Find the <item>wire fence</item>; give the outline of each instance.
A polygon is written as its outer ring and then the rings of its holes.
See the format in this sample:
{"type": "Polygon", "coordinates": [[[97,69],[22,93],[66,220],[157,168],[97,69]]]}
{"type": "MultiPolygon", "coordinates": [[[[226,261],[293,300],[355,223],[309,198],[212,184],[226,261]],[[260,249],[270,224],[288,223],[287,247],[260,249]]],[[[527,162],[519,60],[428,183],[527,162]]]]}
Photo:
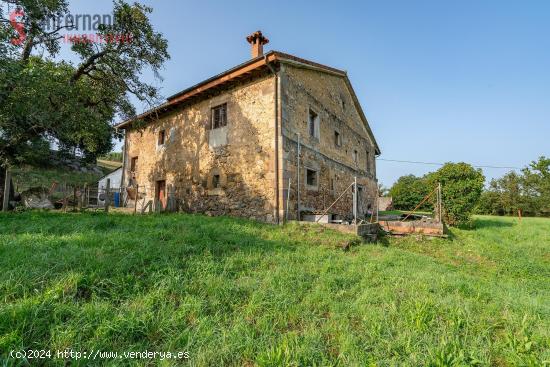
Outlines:
{"type": "Polygon", "coordinates": [[[144,187],[138,190],[138,186],[125,186],[115,187],[91,185],[78,185],[63,183],[53,182],[49,188],[42,188],[42,190],[34,192],[31,199],[29,199],[24,203],[28,207],[51,207],[65,211],[74,210],[96,210],[114,208],[137,208],[141,209],[146,203],[144,202],[149,190],[144,187]]]}

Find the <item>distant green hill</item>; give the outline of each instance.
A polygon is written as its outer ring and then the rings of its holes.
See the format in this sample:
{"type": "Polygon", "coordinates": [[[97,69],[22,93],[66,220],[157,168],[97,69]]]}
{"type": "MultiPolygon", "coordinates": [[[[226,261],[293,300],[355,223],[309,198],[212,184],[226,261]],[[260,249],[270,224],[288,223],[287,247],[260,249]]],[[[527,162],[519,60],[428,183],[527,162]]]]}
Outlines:
{"type": "Polygon", "coordinates": [[[35,167],[29,166],[19,167],[12,169],[12,178],[17,192],[22,192],[32,188],[42,187],[43,188],[50,188],[53,182],[60,184],[65,183],[70,186],[82,186],[85,184],[94,184],[104,175],[120,167],[123,163],[102,160],[98,160],[97,165],[89,165],[75,168],[73,163],[62,165],[58,164],[45,167],[35,167]]]}

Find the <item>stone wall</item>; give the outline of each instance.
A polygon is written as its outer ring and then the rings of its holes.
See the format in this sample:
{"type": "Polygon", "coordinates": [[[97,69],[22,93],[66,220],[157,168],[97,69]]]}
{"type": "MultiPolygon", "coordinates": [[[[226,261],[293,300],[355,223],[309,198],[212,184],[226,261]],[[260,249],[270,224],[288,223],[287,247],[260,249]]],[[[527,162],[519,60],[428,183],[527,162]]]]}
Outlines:
{"type": "MultiPolygon", "coordinates": [[[[298,173],[300,177],[300,209],[304,212],[317,213],[327,208],[356,178],[360,186],[359,199],[359,217],[365,216],[369,208],[373,208],[377,195],[377,188],[374,145],[353,102],[352,97],[342,77],[308,69],[284,65],[281,74],[282,93],[283,177],[285,188],[283,195],[285,202],[287,195],[286,188],[290,178],[291,186],[289,206],[289,219],[297,219],[297,195],[298,173]],[[319,117],[319,128],[312,137],[308,128],[310,109],[319,117]],[[313,187],[306,184],[306,168],[318,172],[317,186],[313,187]],[[301,173],[297,172],[298,139],[300,139],[301,151],[300,159],[301,173]],[[335,131],[339,134],[340,144],[336,142],[335,131]]],[[[352,193],[351,188],[329,212],[346,219],[352,218],[352,193]]]]}
{"type": "MultiPolygon", "coordinates": [[[[186,105],[139,130],[128,130],[125,153],[125,185],[131,180],[138,184],[147,200],[155,200],[158,181],[165,180],[167,193],[173,192],[178,204],[179,209],[211,215],[232,215],[270,222],[276,222],[275,130],[276,78],[271,74],[265,74],[243,82],[214,96],[186,105]],[[227,103],[227,127],[210,130],[212,107],[227,103]],[[165,144],[158,145],[159,131],[165,131],[165,144]],[[131,172],[131,160],[137,156],[136,172],[131,172]],[[214,183],[219,177],[220,185],[216,188],[214,183]]],[[[327,208],[356,178],[360,187],[359,213],[361,218],[373,206],[377,189],[374,145],[355,106],[343,77],[284,64],[279,69],[280,128],[278,132],[278,196],[279,216],[283,217],[286,207],[287,189],[290,178],[289,219],[297,219],[297,143],[299,135],[301,141],[300,174],[301,211],[318,213],[327,208]],[[310,108],[318,115],[318,127],[313,138],[309,133],[308,122],[310,108]],[[318,172],[317,183],[314,187],[306,184],[306,168],[318,172]],[[339,144],[335,142],[335,130],[340,135],[339,144]]],[[[351,220],[353,191],[348,190],[344,196],[329,212],[351,220]]]]}
{"type": "Polygon", "coordinates": [[[127,131],[125,181],[127,185],[132,175],[147,199],[154,200],[157,180],[166,180],[166,192],[174,191],[180,209],[212,215],[232,215],[270,222],[274,222],[275,194],[274,169],[274,126],[275,80],[273,76],[267,75],[258,79],[244,83],[213,97],[186,106],[146,126],[140,131],[135,129],[127,131]],[[210,131],[211,108],[227,102],[227,127],[210,131]],[[166,141],[164,145],[157,145],[160,130],[165,130],[166,141]],[[132,157],[138,157],[135,173],[130,172],[132,157]],[[220,187],[214,188],[214,175],[219,176],[220,187]]]}

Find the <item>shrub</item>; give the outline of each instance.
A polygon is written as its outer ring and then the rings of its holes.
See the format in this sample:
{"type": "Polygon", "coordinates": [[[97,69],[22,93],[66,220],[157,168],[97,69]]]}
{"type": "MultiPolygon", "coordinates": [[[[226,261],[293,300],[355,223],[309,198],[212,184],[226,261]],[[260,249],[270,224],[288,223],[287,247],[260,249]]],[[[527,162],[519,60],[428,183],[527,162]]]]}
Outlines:
{"type": "Polygon", "coordinates": [[[442,186],[443,211],[444,219],[449,225],[456,226],[468,224],[472,214],[478,203],[483,190],[485,178],[481,170],[477,170],[467,163],[447,163],[437,171],[428,175],[427,179],[430,187],[435,187],[439,181],[442,186]]]}
{"type": "MultiPolygon", "coordinates": [[[[429,192],[429,188],[426,184],[425,178],[417,177],[413,175],[407,175],[399,178],[389,191],[389,193],[392,198],[393,205],[395,209],[404,210],[413,210],[424,198],[429,192]]],[[[419,209],[433,208],[432,207],[431,203],[427,202],[419,209]]]]}

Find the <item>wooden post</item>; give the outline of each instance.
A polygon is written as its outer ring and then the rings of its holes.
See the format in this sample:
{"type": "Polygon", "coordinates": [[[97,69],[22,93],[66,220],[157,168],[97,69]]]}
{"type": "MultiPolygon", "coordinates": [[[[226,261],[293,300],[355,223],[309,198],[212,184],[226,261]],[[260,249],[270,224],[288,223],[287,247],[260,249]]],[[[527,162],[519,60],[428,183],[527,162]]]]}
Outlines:
{"type": "Polygon", "coordinates": [[[140,185],[136,184],[136,190],[134,204],[134,215],[136,214],[137,210],[137,206],[139,195],[139,186],[140,185]]]}
{"type": "Polygon", "coordinates": [[[109,210],[110,196],[110,179],[108,178],[106,183],[105,196],[105,204],[104,209],[107,214],[109,210]]]}
{"type": "Polygon", "coordinates": [[[2,211],[6,213],[9,209],[9,202],[11,187],[11,173],[6,167],[5,172],[5,179],[3,197],[3,202],[2,211]]]}
{"type": "Polygon", "coordinates": [[[67,184],[68,183],[64,182],[63,187],[63,211],[66,212],[67,210],[68,203],[67,196],[67,184]]]}
{"type": "Polygon", "coordinates": [[[84,195],[83,201],[83,205],[86,210],[89,206],[89,188],[87,184],[85,184],[84,189],[83,195],[84,195]]]}
{"type": "Polygon", "coordinates": [[[73,187],[73,211],[76,211],[77,207],[77,189],[76,185],[74,186],[73,187]]]}
{"type": "Polygon", "coordinates": [[[301,173],[300,160],[301,148],[300,135],[298,132],[297,149],[297,200],[297,221],[300,221],[300,181],[301,173]]]}
{"type": "Polygon", "coordinates": [[[380,192],[378,186],[377,188],[376,205],[376,223],[380,222],[379,221],[379,204],[380,192]]]}
{"type": "Polygon", "coordinates": [[[438,185],[438,203],[439,219],[440,224],[442,221],[442,195],[441,182],[439,182],[438,185]]]}
{"type": "Polygon", "coordinates": [[[298,132],[297,143],[297,173],[296,171],[297,178],[297,189],[296,187],[297,193],[297,221],[300,221],[300,181],[301,173],[300,160],[301,148],[300,135],[298,132]]]}
{"type": "Polygon", "coordinates": [[[83,192],[81,188],[79,188],[78,191],[78,196],[77,207],[78,211],[82,211],[82,206],[83,192]]]}
{"type": "Polygon", "coordinates": [[[520,223],[522,219],[522,210],[518,208],[518,216],[520,223]]]}
{"type": "Polygon", "coordinates": [[[354,179],[354,183],[353,202],[353,210],[354,224],[357,224],[357,198],[358,194],[357,185],[357,178],[355,175],[354,179]]]}

